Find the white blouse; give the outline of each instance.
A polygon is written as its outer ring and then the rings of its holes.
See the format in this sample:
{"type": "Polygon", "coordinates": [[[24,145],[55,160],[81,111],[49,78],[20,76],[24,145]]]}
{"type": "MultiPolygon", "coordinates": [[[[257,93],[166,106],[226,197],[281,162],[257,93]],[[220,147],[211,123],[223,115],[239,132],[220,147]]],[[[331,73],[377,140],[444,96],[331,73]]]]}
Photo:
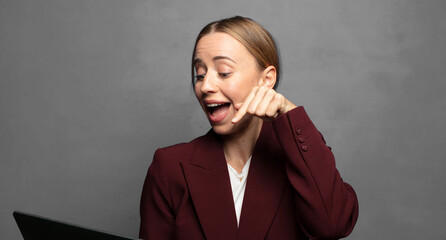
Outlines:
{"type": "Polygon", "coordinates": [[[251,160],[251,156],[244,166],[241,173],[238,173],[233,167],[228,164],[228,170],[230,178],[231,185],[233,196],[235,209],[237,220],[237,227],[239,224],[240,218],[243,201],[246,185],[246,182],[250,164],[251,160]]]}

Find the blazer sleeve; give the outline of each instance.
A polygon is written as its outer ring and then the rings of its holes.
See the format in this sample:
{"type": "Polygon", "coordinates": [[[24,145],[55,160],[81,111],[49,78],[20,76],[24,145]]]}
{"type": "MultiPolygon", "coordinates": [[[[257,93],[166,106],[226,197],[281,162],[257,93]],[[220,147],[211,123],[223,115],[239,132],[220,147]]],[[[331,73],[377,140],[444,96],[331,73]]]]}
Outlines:
{"type": "Polygon", "coordinates": [[[174,227],[174,218],[170,200],[168,177],[170,173],[167,161],[163,161],[163,153],[159,148],[155,153],[152,164],[150,165],[144,184],[141,198],[140,213],[141,220],[139,237],[143,239],[153,239],[158,240],[173,239],[174,227]]]}
{"type": "Polygon", "coordinates": [[[303,107],[298,107],[280,116],[273,121],[273,126],[279,142],[284,150],[287,157],[286,164],[286,170],[288,178],[295,191],[295,198],[296,214],[303,229],[311,239],[336,239],[344,237],[350,234],[356,222],[358,215],[358,201],[355,192],[351,186],[343,181],[335,165],[335,160],[330,147],[326,146],[325,141],[306,113],[303,107]]]}

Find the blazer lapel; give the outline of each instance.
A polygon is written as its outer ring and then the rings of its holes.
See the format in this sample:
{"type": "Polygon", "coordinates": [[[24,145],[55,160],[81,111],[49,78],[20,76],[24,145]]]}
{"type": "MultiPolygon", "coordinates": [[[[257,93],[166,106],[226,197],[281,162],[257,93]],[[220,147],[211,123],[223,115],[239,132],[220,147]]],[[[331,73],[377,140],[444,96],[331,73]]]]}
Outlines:
{"type": "Polygon", "coordinates": [[[285,173],[284,158],[283,151],[275,136],[275,134],[270,122],[264,122],[263,128],[254,150],[248,175],[241,215],[238,234],[238,239],[264,239],[278,209],[288,181],[285,173]]]}
{"type": "Polygon", "coordinates": [[[234,205],[228,172],[221,141],[218,135],[211,130],[198,143],[190,163],[182,164],[189,191],[203,230],[207,239],[223,239],[227,240],[236,239],[237,235],[237,225],[234,205]]]}

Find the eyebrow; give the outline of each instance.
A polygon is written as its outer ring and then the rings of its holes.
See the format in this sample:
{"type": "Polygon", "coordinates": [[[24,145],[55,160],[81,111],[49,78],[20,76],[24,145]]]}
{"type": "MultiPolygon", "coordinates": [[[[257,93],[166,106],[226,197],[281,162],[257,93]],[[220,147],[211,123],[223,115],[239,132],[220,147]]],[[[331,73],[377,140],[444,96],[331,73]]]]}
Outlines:
{"type": "MultiPolygon", "coordinates": [[[[211,60],[215,61],[220,60],[228,60],[234,63],[236,63],[236,61],[231,58],[227,56],[216,56],[211,60]]],[[[203,60],[200,58],[195,58],[193,63],[194,65],[203,63],[203,60]]]]}
{"type": "Polygon", "coordinates": [[[232,61],[234,63],[236,63],[235,60],[234,60],[231,58],[227,56],[217,56],[213,58],[213,61],[221,60],[224,59],[232,61]]]}
{"type": "Polygon", "coordinates": [[[203,62],[201,58],[195,58],[193,62],[193,65],[196,66],[198,64],[202,64],[203,62]]]}

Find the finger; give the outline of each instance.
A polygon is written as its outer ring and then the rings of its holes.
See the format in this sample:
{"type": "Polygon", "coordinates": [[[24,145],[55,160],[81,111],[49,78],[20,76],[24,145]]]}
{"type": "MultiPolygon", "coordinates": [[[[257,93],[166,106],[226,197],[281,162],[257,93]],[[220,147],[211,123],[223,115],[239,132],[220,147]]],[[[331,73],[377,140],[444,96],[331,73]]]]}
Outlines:
{"type": "Polygon", "coordinates": [[[246,111],[247,111],[247,113],[254,115],[256,114],[256,110],[259,105],[264,97],[264,96],[266,92],[267,88],[262,86],[257,91],[257,92],[252,100],[249,105],[246,111]]]}
{"type": "Polygon", "coordinates": [[[272,100],[270,104],[266,110],[265,115],[268,117],[272,118],[276,118],[279,114],[281,109],[284,104],[285,98],[279,93],[277,93],[272,100]]]}
{"type": "Polygon", "coordinates": [[[234,105],[235,108],[239,107],[239,108],[232,120],[231,121],[232,123],[236,123],[241,120],[246,113],[246,111],[250,103],[254,97],[256,93],[258,88],[256,87],[253,88],[253,89],[245,100],[241,105],[241,107],[240,108],[240,103],[234,105]]]}
{"type": "Polygon", "coordinates": [[[256,109],[255,115],[259,117],[263,117],[267,116],[266,113],[266,111],[270,105],[274,97],[277,93],[272,89],[268,89],[265,94],[263,98],[259,104],[256,109]]]}

